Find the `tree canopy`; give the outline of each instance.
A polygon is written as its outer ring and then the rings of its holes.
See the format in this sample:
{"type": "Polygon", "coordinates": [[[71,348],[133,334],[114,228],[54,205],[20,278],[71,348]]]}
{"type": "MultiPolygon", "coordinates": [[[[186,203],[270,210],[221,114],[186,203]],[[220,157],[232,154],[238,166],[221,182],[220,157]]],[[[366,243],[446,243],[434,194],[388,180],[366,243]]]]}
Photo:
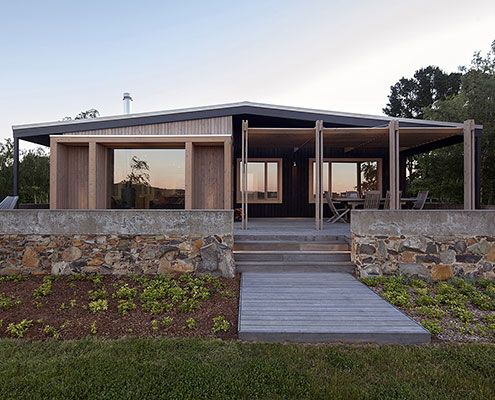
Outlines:
{"type": "MultiPolygon", "coordinates": [[[[418,70],[411,79],[403,78],[392,86],[388,104],[383,110],[389,116],[408,117],[459,122],[469,119],[474,119],[476,123],[483,125],[481,183],[481,199],[483,204],[495,204],[495,40],[489,51],[484,55],[479,52],[475,53],[471,62],[468,66],[461,67],[459,73],[448,74],[435,67],[431,66],[418,70]],[[409,95],[406,90],[412,91],[409,95]]],[[[433,197],[442,201],[462,203],[463,195],[463,145],[455,145],[412,157],[407,160],[409,189],[414,193],[421,190],[428,190],[433,197]]]]}

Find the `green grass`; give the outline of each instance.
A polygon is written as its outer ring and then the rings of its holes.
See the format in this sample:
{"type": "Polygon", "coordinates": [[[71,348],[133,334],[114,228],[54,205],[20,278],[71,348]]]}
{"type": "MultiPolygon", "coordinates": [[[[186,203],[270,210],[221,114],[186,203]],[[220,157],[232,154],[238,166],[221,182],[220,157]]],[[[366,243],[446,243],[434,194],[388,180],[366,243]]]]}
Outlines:
{"type": "Polygon", "coordinates": [[[253,344],[195,339],[163,339],[132,339],[109,341],[97,340],[36,342],[8,340],[0,341],[0,392],[3,399],[146,399],[339,399],[495,399],[495,345],[483,345],[379,346],[253,344]]]}

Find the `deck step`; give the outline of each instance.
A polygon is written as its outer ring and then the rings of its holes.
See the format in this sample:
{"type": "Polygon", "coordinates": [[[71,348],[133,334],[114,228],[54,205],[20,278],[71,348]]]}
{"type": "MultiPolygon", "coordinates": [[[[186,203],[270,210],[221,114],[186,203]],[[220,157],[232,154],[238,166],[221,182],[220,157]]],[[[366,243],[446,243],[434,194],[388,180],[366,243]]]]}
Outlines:
{"type": "Polygon", "coordinates": [[[347,237],[340,235],[336,235],[306,234],[293,234],[290,230],[286,233],[268,234],[256,234],[242,233],[234,235],[234,243],[249,241],[266,241],[270,242],[279,241],[286,241],[309,242],[324,242],[331,243],[329,242],[348,243],[349,239],[347,237]]]}
{"type": "Polygon", "coordinates": [[[277,262],[243,261],[238,261],[236,264],[237,271],[241,273],[250,272],[264,272],[268,273],[281,272],[337,272],[348,273],[350,274],[354,272],[355,268],[354,264],[350,262],[309,262],[305,261],[295,262],[277,262]]]}
{"type": "Polygon", "coordinates": [[[262,262],[271,261],[282,261],[288,263],[300,261],[307,262],[319,262],[342,261],[350,261],[350,251],[334,251],[330,252],[324,251],[296,251],[292,252],[288,251],[245,251],[247,252],[237,251],[234,254],[234,258],[236,262],[241,261],[258,261],[262,262]]]}
{"type": "Polygon", "coordinates": [[[266,250],[271,251],[277,250],[282,251],[349,251],[349,244],[341,242],[325,242],[319,241],[315,242],[283,241],[242,241],[240,242],[236,242],[234,246],[234,251],[262,251],[266,250]]]}

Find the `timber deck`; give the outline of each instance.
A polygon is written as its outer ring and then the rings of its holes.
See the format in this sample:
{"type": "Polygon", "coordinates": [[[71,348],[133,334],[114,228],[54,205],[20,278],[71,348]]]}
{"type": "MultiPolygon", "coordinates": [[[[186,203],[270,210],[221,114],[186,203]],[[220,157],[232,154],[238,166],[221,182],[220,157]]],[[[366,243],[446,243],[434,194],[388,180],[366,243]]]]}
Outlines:
{"type": "Polygon", "coordinates": [[[241,279],[241,293],[239,311],[239,336],[240,340],[261,341],[339,342],[358,342],[416,344],[430,342],[430,333],[357,280],[348,273],[291,272],[243,272],[241,279]]]}

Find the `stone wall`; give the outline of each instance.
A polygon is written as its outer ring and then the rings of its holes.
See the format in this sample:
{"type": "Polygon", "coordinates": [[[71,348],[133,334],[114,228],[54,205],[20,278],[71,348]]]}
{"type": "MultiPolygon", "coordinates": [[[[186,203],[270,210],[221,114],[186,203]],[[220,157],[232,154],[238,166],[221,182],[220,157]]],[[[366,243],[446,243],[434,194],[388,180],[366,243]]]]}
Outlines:
{"type": "Polygon", "coordinates": [[[233,278],[236,271],[232,253],[233,243],[233,211],[201,210],[184,211],[180,210],[9,210],[0,212],[0,274],[26,273],[31,274],[60,274],[83,273],[124,274],[159,274],[171,272],[209,272],[233,278]]]}
{"type": "Polygon", "coordinates": [[[482,277],[495,280],[495,210],[478,210],[472,211],[450,210],[424,210],[420,211],[404,210],[397,211],[385,210],[364,211],[352,211],[351,233],[352,237],[352,258],[361,276],[401,273],[407,275],[415,275],[434,280],[444,280],[453,276],[482,277]]]}

